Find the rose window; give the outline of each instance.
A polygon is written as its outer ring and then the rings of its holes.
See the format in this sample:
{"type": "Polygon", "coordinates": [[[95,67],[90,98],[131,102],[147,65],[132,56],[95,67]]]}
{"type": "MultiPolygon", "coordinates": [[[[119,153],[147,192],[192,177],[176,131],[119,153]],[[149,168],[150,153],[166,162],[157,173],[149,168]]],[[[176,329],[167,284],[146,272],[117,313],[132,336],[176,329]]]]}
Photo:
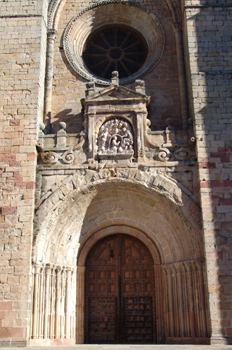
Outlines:
{"type": "Polygon", "coordinates": [[[90,72],[91,72],[101,78],[110,80],[112,71],[118,71],[120,78],[126,78],[137,72],[142,66],[147,58],[148,50],[147,43],[141,34],[134,29],[127,26],[120,25],[116,25],[102,27],[88,36],[83,53],[83,59],[90,72]]]}

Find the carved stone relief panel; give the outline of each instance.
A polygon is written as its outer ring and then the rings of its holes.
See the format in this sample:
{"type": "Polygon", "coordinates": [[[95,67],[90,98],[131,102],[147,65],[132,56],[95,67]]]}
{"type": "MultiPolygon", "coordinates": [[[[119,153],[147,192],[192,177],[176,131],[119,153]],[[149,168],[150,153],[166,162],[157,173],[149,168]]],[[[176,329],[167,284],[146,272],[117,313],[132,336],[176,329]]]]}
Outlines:
{"type": "Polygon", "coordinates": [[[100,158],[104,155],[117,155],[122,154],[120,155],[126,154],[133,157],[134,151],[134,147],[133,132],[131,127],[129,123],[125,120],[121,118],[117,117],[118,118],[111,119],[105,122],[100,128],[98,135],[97,146],[98,144],[98,154],[100,158]]]}

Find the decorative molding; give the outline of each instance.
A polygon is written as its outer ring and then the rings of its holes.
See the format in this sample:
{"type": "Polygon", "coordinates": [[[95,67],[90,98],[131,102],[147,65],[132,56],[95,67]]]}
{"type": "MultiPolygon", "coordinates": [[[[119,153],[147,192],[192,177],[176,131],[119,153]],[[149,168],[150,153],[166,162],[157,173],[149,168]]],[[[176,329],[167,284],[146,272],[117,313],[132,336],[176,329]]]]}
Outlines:
{"type": "Polygon", "coordinates": [[[46,264],[33,264],[32,269],[33,290],[32,311],[32,324],[30,337],[33,339],[74,339],[75,337],[74,319],[75,321],[75,275],[76,267],[61,266],[48,263],[46,264]]]}
{"type": "Polygon", "coordinates": [[[164,162],[169,161],[171,154],[169,149],[167,148],[160,148],[159,152],[157,156],[159,160],[164,162]]]}
{"type": "Polygon", "coordinates": [[[173,147],[169,148],[165,147],[161,147],[163,148],[160,148],[156,156],[157,160],[159,160],[163,162],[174,161],[172,160],[184,161],[196,156],[195,152],[188,147],[183,147],[177,148],[177,149],[173,147]]]}
{"type": "MultiPolygon", "coordinates": [[[[174,180],[158,171],[150,172],[149,169],[140,170],[135,167],[124,167],[112,166],[109,168],[100,168],[94,169],[94,166],[90,166],[90,169],[83,169],[76,170],[75,174],[70,176],[69,180],[71,188],[75,187],[79,187],[78,183],[85,182],[87,187],[97,185],[109,181],[120,180],[139,184],[144,185],[149,188],[160,194],[165,196],[178,206],[183,206],[183,199],[182,197],[184,192],[189,193],[187,189],[186,189],[174,180]]],[[[37,204],[36,209],[37,210],[48,200],[56,193],[48,191],[40,199],[37,204]]],[[[65,180],[65,186],[69,187],[67,182],[65,180]]]]}
{"type": "Polygon", "coordinates": [[[193,156],[195,156],[195,152],[191,151],[190,149],[185,147],[182,147],[180,148],[175,151],[174,151],[173,155],[175,159],[180,160],[187,160],[191,158],[193,156]]]}
{"type": "MultiPolygon", "coordinates": [[[[48,27],[49,29],[54,28],[58,26],[57,20],[58,9],[67,2],[65,1],[67,0],[50,0],[48,8],[48,21],[47,19],[48,27]]],[[[166,3],[169,9],[174,23],[179,22],[182,20],[181,6],[181,1],[179,0],[165,0],[166,3]]],[[[146,7],[140,4],[131,1],[121,0],[114,0],[115,3],[119,2],[123,2],[123,1],[129,5],[137,6],[137,7],[142,9],[145,11],[149,11],[146,7]]],[[[87,9],[95,8],[100,2],[91,5],[81,11],[80,14],[83,14],[86,10],[87,9]]]]}
{"type": "Polygon", "coordinates": [[[181,1],[179,0],[165,0],[170,11],[172,16],[173,22],[173,23],[177,23],[182,21],[181,5],[181,1]]]}
{"type": "Polygon", "coordinates": [[[206,343],[209,341],[209,321],[207,315],[208,307],[206,297],[206,290],[204,284],[204,276],[205,264],[204,259],[185,261],[170,264],[162,265],[163,275],[166,294],[165,302],[166,316],[165,314],[167,330],[166,337],[172,339],[179,337],[189,339],[194,338],[200,338],[206,343]]]}
{"type": "Polygon", "coordinates": [[[44,165],[50,165],[58,163],[59,160],[61,164],[62,163],[67,164],[71,164],[73,163],[75,158],[72,150],[68,150],[60,154],[60,152],[50,152],[52,151],[45,152],[41,152],[40,155],[40,159],[44,165]]]}
{"type": "MultiPolygon", "coordinates": [[[[135,11],[138,12],[137,16],[133,14],[134,19],[131,26],[142,34],[146,40],[149,48],[147,59],[140,69],[129,77],[120,80],[120,84],[127,84],[132,82],[146,74],[156,66],[160,60],[163,54],[165,38],[163,29],[160,22],[153,13],[142,6],[133,2],[129,2],[124,0],[108,0],[98,2],[87,7],[80,12],[70,20],[64,32],[63,41],[64,50],[67,58],[71,66],[80,76],[89,81],[93,81],[98,84],[103,85],[109,85],[110,81],[98,78],[88,71],[82,58],[82,53],[84,44],[88,36],[93,30],[105,25],[117,23],[128,25],[128,11],[120,11],[120,21],[115,12],[115,5],[120,5],[130,7],[135,11]],[[104,6],[112,6],[111,12],[109,10],[107,19],[99,13],[90,13],[95,9],[103,7],[104,6]],[[88,27],[88,21],[81,17],[86,15],[87,17],[88,13],[95,18],[95,29],[92,25],[88,27]]],[[[129,7],[129,13],[131,10],[129,7]]]]}

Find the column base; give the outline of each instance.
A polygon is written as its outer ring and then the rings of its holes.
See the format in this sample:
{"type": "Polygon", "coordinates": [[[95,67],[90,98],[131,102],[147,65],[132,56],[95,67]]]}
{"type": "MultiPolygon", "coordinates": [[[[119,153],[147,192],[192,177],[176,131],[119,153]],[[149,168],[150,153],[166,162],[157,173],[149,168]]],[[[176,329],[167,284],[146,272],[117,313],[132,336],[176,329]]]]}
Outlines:
{"type": "Polygon", "coordinates": [[[231,345],[232,343],[232,337],[226,337],[218,336],[214,336],[210,338],[210,344],[213,345],[231,345]]]}
{"type": "Polygon", "coordinates": [[[0,340],[0,347],[25,347],[29,346],[29,340],[27,339],[22,339],[24,340],[20,339],[18,340],[16,339],[9,339],[5,340],[0,340]]]}
{"type": "Polygon", "coordinates": [[[61,346],[68,345],[74,345],[76,344],[75,339],[71,338],[69,339],[31,339],[29,345],[32,346],[56,346],[63,345],[61,346]]]}
{"type": "Polygon", "coordinates": [[[167,336],[165,344],[185,344],[202,345],[209,345],[210,343],[210,338],[206,337],[168,337],[167,336]]]}

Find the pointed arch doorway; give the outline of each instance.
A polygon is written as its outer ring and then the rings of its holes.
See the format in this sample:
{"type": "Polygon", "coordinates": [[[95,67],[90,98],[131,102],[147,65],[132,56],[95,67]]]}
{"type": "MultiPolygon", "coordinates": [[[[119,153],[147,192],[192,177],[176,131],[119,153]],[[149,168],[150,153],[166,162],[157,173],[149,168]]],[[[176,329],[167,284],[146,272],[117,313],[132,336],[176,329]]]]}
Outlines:
{"type": "Polygon", "coordinates": [[[86,262],[85,281],[85,343],[139,343],[148,344],[157,342],[156,309],[155,275],[153,258],[149,250],[144,243],[137,238],[124,234],[114,234],[97,241],[88,254],[86,262]]]}

